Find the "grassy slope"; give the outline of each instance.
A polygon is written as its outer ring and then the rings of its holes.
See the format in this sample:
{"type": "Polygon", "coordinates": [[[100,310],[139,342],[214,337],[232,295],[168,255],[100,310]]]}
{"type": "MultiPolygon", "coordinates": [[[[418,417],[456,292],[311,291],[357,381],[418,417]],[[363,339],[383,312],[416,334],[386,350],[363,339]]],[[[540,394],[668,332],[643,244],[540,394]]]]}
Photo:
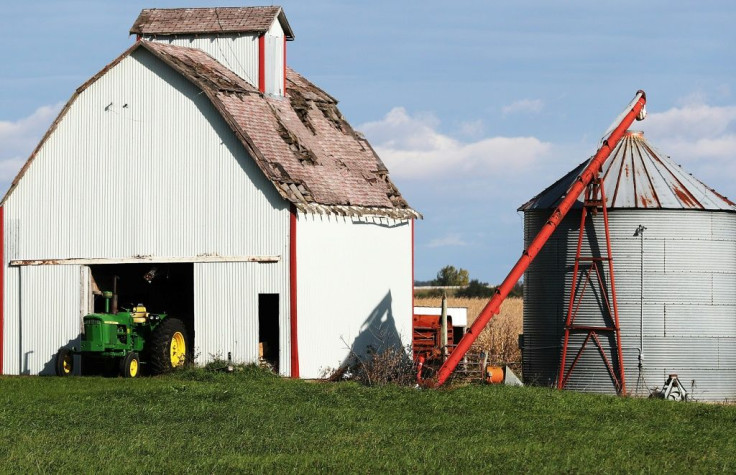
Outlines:
{"type": "Polygon", "coordinates": [[[285,380],[251,369],[232,375],[190,371],[167,377],[137,379],[0,377],[0,471],[167,472],[177,470],[202,472],[245,471],[425,472],[529,471],[621,472],[647,470],[736,471],[736,441],[733,436],[736,407],[584,395],[539,388],[484,387],[475,386],[446,390],[417,390],[396,387],[368,388],[349,383],[332,384],[285,380]]]}

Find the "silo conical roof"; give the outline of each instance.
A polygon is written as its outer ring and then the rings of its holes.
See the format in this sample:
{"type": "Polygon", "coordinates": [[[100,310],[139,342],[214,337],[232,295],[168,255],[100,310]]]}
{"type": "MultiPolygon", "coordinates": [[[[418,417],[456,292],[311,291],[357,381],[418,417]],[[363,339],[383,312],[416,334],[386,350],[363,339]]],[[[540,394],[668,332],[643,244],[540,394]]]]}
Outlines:
{"type": "MultiPolygon", "coordinates": [[[[718,211],[736,211],[736,205],[731,201],[688,173],[666,155],[658,151],[645,140],[643,132],[635,131],[627,131],[602,167],[602,174],[606,197],[606,205],[608,209],[625,208],[679,209],[711,210],[718,211]]],[[[519,208],[520,212],[538,209],[552,209],[557,206],[572,183],[584,169],[588,162],[586,160],[560,179],[519,208]]],[[[582,206],[582,195],[574,205],[578,208],[582,206]]]]}

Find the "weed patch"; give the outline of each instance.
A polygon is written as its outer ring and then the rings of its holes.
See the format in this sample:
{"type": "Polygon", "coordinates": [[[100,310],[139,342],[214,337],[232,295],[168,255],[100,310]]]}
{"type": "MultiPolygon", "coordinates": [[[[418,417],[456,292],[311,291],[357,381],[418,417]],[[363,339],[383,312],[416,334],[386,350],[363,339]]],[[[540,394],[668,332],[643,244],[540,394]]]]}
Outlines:
{"type": "Polygon", "coordinates": [[[330,374],[327,379],[331,381],[346,380],[352,380],[367,386],[383,386],[389,384],[404,386],[410,386],[416,384],[416,368],[405,350],[391,346],[380,351],[370,348],[365,356],[352,354],[349,365],[330,374]]]}

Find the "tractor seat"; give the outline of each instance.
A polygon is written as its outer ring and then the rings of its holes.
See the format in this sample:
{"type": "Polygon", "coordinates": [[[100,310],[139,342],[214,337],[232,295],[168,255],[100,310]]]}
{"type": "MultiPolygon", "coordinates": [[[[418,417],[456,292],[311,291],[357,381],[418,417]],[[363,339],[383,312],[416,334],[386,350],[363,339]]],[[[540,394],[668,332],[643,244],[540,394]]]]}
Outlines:
{"type": "Polygon", "coordinates": [[[139,304],[139,305],[134,307],[132,313],[131,313],[134,323],[145,323],[147,319],[149,314],[146,310],[145,306],[139,304]]]}

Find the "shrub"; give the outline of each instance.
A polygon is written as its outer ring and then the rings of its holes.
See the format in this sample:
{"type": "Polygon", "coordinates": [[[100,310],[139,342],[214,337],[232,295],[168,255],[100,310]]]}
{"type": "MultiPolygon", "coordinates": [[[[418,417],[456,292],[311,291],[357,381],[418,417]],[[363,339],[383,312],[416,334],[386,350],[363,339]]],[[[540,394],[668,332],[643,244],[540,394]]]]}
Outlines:
{"type": "Polygon", "coordinates": [[[363,356],[352,353],[349,364],[331,373],[328,377],[329,380],[352,380],[368,386],[381,386],[389,384],[408,386],[415,384],[416,372],[414,365],[404,349],[396,346],[391,346],[381,351],[369,347],[367,353],[363,356]]]}
{"type": "Polygon", "coordinates": [[[493,294],[495,290],[493,287],[489,287],[487,283],[483,283],[476,279],[474,279],[463,289],[458,290],[456,293],[456,297],[467,298],[490,298],[493,294]]]}
{"type": "Polygon", "coordinates": [[[522,298],[523,296],[523,286],[522,282],[517,282],[514,286],[510,292],[508,296],[510,298],[522,298]]]}
{"type": "Polygon", "coordinates": [[[445,291],[439,287],[435,289],[427,289],[415,290],[415,297],[420,298],[436,298],[439,297],[440,299],[445,291]]]}

